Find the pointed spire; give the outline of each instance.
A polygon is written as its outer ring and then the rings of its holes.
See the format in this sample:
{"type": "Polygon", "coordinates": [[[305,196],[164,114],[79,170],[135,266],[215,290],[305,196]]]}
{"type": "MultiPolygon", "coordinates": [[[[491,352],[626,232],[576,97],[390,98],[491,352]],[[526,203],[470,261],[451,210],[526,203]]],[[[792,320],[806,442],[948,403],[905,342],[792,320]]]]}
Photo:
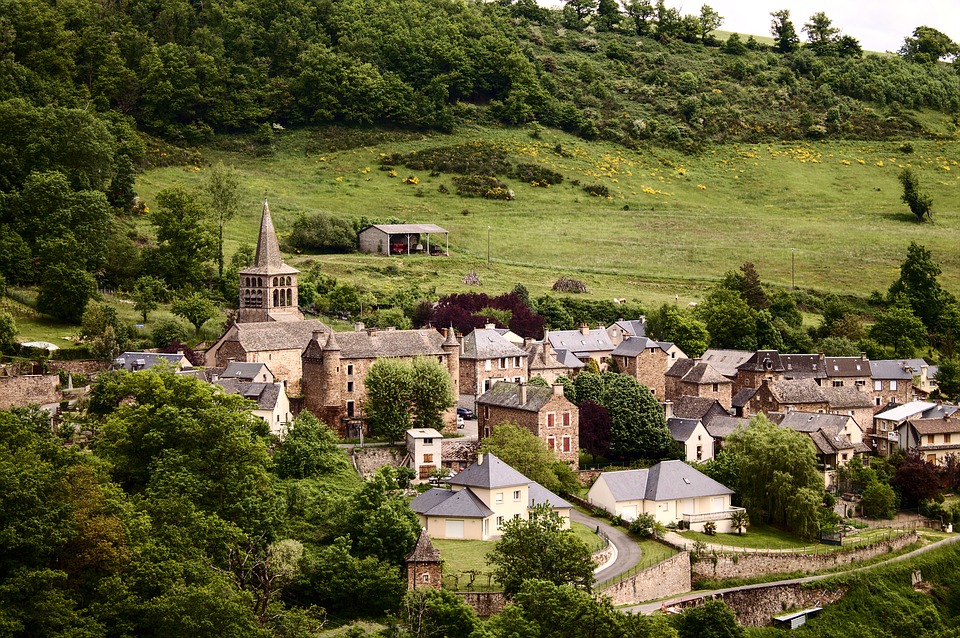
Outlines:
{"type": "Polygon", "coordinates": [[[335,337],[335,333],[332,329],[327,339],[327,341],[324,347],[324,350],[329,351],[340,351],[341,349],[335,337]]]}
{"type": "Polygon", "coordinates": [[[456,333],[452,323],[447,332],[446,338],[443,344],[445,346],[460,346],[456,338],[456,333]]]}
{"type": "Polygon", "coordinates": [[[255,259],[255,266],[260,267],[278,267],[283,266],[283,262],[277,238],[270,213],[266,197],[264,200],[262,216],[255,259]]]}

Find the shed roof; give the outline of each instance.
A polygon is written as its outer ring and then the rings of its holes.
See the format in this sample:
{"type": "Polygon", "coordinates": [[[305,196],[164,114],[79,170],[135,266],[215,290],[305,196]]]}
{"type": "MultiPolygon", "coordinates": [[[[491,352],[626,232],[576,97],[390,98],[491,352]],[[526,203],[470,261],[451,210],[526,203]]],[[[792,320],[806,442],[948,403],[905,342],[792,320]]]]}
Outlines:
{"type": "Polygon", "coordinates": [[[367,229],[373,228],[389,234],[416,234],[423,233],[427,234],[436,233],[447,233],[448,231],[434,224],[376,224],[367,227],[362,232],[366,232],[367,229]]]}

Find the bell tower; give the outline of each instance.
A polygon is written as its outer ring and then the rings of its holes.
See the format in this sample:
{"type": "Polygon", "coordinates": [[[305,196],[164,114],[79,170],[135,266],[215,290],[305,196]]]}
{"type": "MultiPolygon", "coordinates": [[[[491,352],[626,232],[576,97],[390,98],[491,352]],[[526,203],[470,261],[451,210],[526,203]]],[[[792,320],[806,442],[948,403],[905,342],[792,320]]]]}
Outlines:
{"type": "Polygon", "coordinates": [[[303,316],[298,307],[298,285],[297,280],[298,270],[287,265],[283,261],[268,204],[265,198],[263,209],[254,265],[239,271],[239,306],[238,323],[274,321],[295,321],[302,320],[303,316]]]}

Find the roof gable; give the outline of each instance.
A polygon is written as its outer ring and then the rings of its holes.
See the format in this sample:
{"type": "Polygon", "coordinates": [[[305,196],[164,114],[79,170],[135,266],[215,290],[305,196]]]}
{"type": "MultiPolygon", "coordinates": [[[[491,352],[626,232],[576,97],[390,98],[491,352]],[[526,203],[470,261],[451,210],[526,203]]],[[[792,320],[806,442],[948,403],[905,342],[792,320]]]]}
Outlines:
{"type": "Polygon", "coordinates": [[[493,359],[511,357],[526,357],[527,353],[505,338],[500,331],[493,329],[478,329],[474,330],[464,338],[460,355],[461,359],[493,359]]]}
{"type": "Polygon", "coordinates": [[[447,481],[448,484],[453,485],[486,489],[527,485],[532,481],[490,452],[479,457],[478,461],[447,481]]]}

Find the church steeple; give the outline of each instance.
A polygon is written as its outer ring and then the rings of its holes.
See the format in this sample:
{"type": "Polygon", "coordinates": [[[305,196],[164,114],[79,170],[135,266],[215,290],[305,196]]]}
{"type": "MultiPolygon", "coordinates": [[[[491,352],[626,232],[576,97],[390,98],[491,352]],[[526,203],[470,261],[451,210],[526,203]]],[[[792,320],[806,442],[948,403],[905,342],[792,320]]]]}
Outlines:
{"type": "Polygon", "coordinates": [[[270,212],[268,203],[265,197],[263,207],[254,265],[239,271],[240,309],[238,319],[240,323],[271,321],[294,321],[304,319],[298,307],[297,269],[284,264],[270,212]]]}

